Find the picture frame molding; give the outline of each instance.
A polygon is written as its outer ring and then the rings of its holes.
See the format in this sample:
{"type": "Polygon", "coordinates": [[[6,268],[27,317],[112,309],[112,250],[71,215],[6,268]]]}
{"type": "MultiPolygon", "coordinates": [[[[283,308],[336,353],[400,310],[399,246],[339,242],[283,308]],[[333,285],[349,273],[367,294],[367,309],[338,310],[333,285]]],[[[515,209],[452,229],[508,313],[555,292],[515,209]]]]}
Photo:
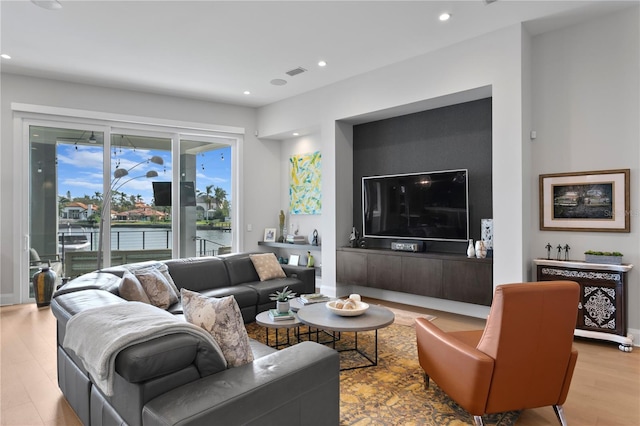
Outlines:
{"type": "Polygon", "coordinates": [[[539,175],[539,222],[540,230],[551,231],[612,232],[630,232],[630,169],[605,170],[543,174],[539,175]],[[613,213],[613,219],[605,221],[598,218],[556,218],[555,214],[553,189],[555,185],[561,184],[568,185],[593,185],[602,184],[604,179],[612,183],[612,192],[611,209],[613,213]]]}

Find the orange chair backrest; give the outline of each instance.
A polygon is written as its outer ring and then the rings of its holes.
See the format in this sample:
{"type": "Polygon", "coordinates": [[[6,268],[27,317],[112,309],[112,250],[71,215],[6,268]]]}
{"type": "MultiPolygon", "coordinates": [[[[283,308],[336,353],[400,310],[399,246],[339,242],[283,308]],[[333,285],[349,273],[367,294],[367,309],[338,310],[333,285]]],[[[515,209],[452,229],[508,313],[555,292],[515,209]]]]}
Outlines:
{"type": "Polygon", "coordinates": [[[476,348],[495,359],[495,367],[485,413],[531,408],[557,404],[561,394],[570,360],[579,299],[579,285],[571,281],[549,281],[543,282],[500,285],[496,289],[490,312],[483,335],[476,348]]]}

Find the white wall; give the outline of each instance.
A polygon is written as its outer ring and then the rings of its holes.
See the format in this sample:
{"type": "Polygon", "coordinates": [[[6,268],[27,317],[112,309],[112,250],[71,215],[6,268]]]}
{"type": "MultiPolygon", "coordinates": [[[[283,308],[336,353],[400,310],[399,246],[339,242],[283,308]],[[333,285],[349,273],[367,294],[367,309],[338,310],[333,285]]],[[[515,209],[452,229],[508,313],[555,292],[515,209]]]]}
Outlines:
{"type": "Polygon", "coordinates": [[[318,151],[322,154],[321,137],[319,133],[310,134],[285,140],[281,146],[280,188],[279,191],[281,208],[285,214],[287,227],[290,233],[292,224],[298,230],[300,235],[308,236],[316,229],[321,232],[321,215],[291,215],[289,208],[290,159],[292,155],[297,155],[310,153],[318,151]]]}
{"type": "MultiPolygon", "coordinates": [[[[521,172],[522,152],[521,40],[524,33],[518,25],[426,55],[396,64],[293,98],[261,108],[258,117],[259,133],[266,136],[282,134],[303,127],[320,126],[323,150],[323,170],[333,169],[333,182],[323,185],[324,238],[323,243],[323,287],[333,287],[337,293],[344,293],[336,284],[334,249],[347,243],[352,217],[352,186],[343,183],[350,170],[344,167],[349,154],[351,138],[349,124],[355,117],[372,112],[423,101],[483,87],[491,86],[493,98],[493,179],[495,238],[494,283],[517,282],[524,280],[525,263],[530,260],[524,258],[522,248],[528,236],[522,218],[522,192],[524,177],[521,172]],[[327,229],[334,229],[333,241],[328,240],[327,229]]],[[[451,305],[440,300],[395,293],[384,296],[398,301],[423,304],[437,309],[445,306],[449,310],[480,316],[486,315],[486,309],[462,304],[451,305]]]]}
{"type": "MultiPolygon", "coordinates": [[[[288,233],[298,231],[298,234],[307,237],[307,243],[311,244],[313,231],[317,229],[319,236],[319,243],[321,248],[324,234],[322,227],[323,214],[314,215],[302,214],[291,215],[289,207],[290,159],[292,155],[306,154],[318,151],[323,152],[320,132],[315,132],[302,136],[289,138],[282,141],[280,156],[280,180],[276,197],[279,201],[279,209],[270,213],[272,227],[279,228],[279,221],[278,217],[280,210],[284,211],[286,228],[288,233]]],[[[300,256],[300,264],[306,264],[308,250],[296,248],[293,244],[290,248],[278,250],[280,255],[286,258],[293,253],[300,256]]],[[[315,266],[321,268],[322,264],[322,251],[313,251],[315,266]]],[[[321,170],[322,176],[324,176],[324,158],[323,156],[321,170]]],[[[316,284],[320,286],[320,278],[316,284]]],[[[321,209],[324,213],[324,204],[321,209]]]]}
{"type": "Polygon", "coordinates": [[[630,327],[635,334],[636,342],[640,341],[640,212],[639,208],[640,168],[640,36],[639,29],[640,8],[637,7],[568,28],[533,37],[532,70],[533,127],[537,132],[537,139],[531,142],[531,160],[533,172],[529,184],[531,193],[537,196],[538,174],[631,168],[631,233],[615,233],[539,231],[538,215],[534,213],[528,224],[533,230],[530,243],[533,257],[546,257],[545,245],[549,242],[553,246],[569,244],[572,259],[583,259],[584,250],[619,251],[624,254],[623,261],[636,265],[629,274],[628,314],[630,327]]]}
{"type": "Polygon", "coordinates": [[[279,187],[280,177],[280,143],[268,140],[260,141],[255,136],[256,109],[121,90],[6,74],[1,74],[0,86],[2,90],[0,119],[1,123],[0,166],[1,172],[0,185],[3,202],[1,208],[3,221],[0,226],[0,267],[2,271],[0,286],[3,304],[16,303],[18,299],[14,291],[23,243],[22,238],[14,235],[14,227],[28,213],[23,209],[27,195],[16,191],[22,185],[19,180],[22,164],[14,164],[15,154],[18,148],[15,144],[11,103],[20,103],[122,114],[127,114],[144,117],[238,127],[245,129],[243,152],[241,168],[244,174],[241,203],[244,221],[235,231],[240,233],[240,248],[246,250],[257,250],[257,241],[262,240],[262,230],[271,223],[266,211],[275,211],[280,208],[280,202],[269,188],[279,187]],[[254,231],[248,233],[246,224],[252,224],[254,231]],[[262,185],[253,184],[258,180],[262,185]]]}

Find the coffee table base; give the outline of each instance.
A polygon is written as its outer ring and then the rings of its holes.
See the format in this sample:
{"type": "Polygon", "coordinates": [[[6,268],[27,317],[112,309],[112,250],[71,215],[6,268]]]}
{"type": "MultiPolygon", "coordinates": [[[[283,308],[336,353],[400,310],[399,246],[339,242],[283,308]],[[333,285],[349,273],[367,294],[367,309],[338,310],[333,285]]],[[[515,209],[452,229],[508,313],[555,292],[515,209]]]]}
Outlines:
{"type": "Polygon", "coordinates": [[[373,358],[368,354],[361,349],[358,345],[358,332],[354,332],[354,346],[349,348],[336,349],[335,344],[336,341],[340,340],[340,332],[338,332],[338,339],[334,339],[331,343],[333,349],[339,352],[356,352],[360,356],[364,358],[367,362],[361,365],[350,366],[348,367],[340,368],[341,371],[344,371],[362,368],[372,367],[378,365],[378,329],[374,330],[374,353],[373,358]]]}
{"type": "MultiPolygon", "coordinates": [[[[286,335],[286,342],[280,343],[279,340],[279,334],[280,328],[273,328],[275,335],[275,342],[272,346],[269,341],[269,334],[270,327],[266,327],[265,334],[265,344],[278,350],[280,347],[291,346],[290,337],[290,328],[284,328],[286,335]]],[[[297,337],[299,342],[299,328],[295,326],[294,331],[294,335],[297,337]]]]}

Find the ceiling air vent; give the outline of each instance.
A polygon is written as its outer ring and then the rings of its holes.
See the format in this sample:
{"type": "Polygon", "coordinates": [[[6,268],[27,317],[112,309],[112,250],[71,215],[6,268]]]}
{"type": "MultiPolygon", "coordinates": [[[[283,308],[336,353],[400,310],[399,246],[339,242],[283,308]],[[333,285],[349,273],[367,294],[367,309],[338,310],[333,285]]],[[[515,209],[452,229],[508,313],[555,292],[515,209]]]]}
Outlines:
{"type": "Polygon", "coordinates": [[[297,68],[287,71],[286,74],[292,77],[302,73],[306,72],[307,70],[301,67],[297,67],[297,68]]]}

